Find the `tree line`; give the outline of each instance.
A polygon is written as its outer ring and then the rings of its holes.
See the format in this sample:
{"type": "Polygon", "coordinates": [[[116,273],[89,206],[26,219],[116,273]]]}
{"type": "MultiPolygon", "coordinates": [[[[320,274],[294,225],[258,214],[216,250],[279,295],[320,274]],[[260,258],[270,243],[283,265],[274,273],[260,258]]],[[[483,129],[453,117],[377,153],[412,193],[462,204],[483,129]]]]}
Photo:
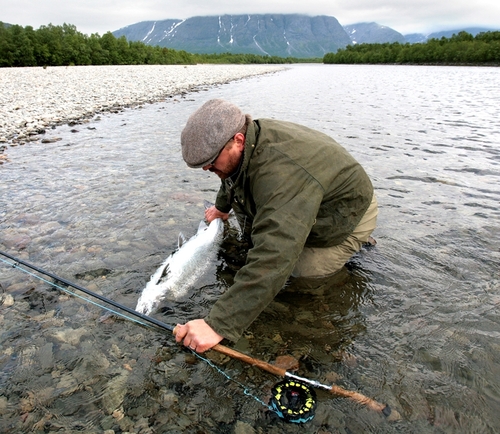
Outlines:
{"type": "Polygon", "coordinates": [[[250,54],[240,53],[242,54],[226,53],[217,54],[193,54],[193,57],[197,63],[229,64],[275,64],[308,63],[322,63],[322,58],[311,58],[307,59],[303,58],[288,57],[284,58],[278,56],[250,54]]]}
{"type": "Polygon", "coordinates": [[[394,43],[372,44],[362,44],[349,46],[334,53],[327,53],[322,60],[327,64],[459,64],[469,64],[478,65],[485,64],[498,65],[500,61],[500,31],[478,33],[475,37],[465,31],[454,34],[451,38],[431,39],[424,43],[408,44],[394,43]]]}
{"type": "Polygon", "coordinates": [[[47,25],[35,30],[30,26],[23,27],[19,25],[6,25],[0,22],[0,67],[59,66],[82,65],[125,65],[158,64],[169,65],[178,64],[215,63],[295,63],[301,60],[293,58],[282,58],[275,56],[263,56],[251,54],[232,54],[228,53],[207,55],[190,53],[180,50],[175,50],[157,46],[152,46],[136,41],[129,41],[123,36],[116,38],[110,31],[101,36],[96,33],[88,36],[78,31],[74,25],[65,24],[61,26],[47,25]]]}

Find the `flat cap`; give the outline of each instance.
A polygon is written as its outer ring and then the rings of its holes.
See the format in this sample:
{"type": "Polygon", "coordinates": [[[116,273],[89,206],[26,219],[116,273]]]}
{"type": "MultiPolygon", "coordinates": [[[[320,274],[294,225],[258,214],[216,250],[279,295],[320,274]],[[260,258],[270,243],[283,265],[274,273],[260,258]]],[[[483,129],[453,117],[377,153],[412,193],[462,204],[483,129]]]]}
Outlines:
{"type": "Polygon", "coordinates": [[[212,162],[225,145],[245,124],[245,115],[238,107],[227,101],[220,99],[212,99],[205,103],[190,116],[181,134],[181,138],[182,156],[187,165],[192,168],[201,168],[212,162]]]}

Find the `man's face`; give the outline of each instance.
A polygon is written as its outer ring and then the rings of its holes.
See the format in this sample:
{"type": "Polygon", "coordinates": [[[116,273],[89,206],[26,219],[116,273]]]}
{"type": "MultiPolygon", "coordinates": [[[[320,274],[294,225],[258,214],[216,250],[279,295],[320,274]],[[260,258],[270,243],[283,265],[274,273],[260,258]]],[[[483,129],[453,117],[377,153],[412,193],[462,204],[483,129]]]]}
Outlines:
{"type": "Polygon", "coordinates": [[[234,136],[232,140],[228,142],[214,161],[210,164],[203,166],[203,170],[208,170],[214,173],[222,179],[226,179],[236,172],[238,168],[243,155],[244,143],[244,136],[239,133],[234,136]]]}

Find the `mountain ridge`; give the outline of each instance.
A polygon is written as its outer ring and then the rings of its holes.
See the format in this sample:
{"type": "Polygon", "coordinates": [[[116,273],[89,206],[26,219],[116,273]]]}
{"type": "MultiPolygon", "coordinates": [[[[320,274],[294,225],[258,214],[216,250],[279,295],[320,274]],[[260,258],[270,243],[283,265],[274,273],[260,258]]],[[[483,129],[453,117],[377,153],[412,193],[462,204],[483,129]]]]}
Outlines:
{"type": "Polygon", "coordinates": [[[112,32],[115,37],[125,36],[129,41],[138,41],[153,45],[200,54],[219,54],[224,53],[268,55],[272,56],[305,58],[322,57],[328,52],[334,52],[351,44],[370,43],[422,43],[432,38],[450,37],[461,31],[467,31],[474,36],[481,31],[490,31],[495,29],[476,27],[423,34],[419,33],[404,35],[389,27],[373,22],[364,22],[342,26],[335,17],[324,15],[311,16],[300,14],[253,14],[200,16],[183,19],[172,19],[144,21],[126,26],[112,32]]]}
{"type": "Polygon", "coordinates": [[[142,22],[130,25],[112,32],[115,37],[125,36],[129,40],[200,54],[225,53],[254,54],[284,57],[300,57],[305,58],[322,57],[328,52],[332,52],[351,44],[351,40],[336,18],[324,15],[311,17],[299,14],[249,14],[245,15],[230,15],[194,17],[183,20],[174,19],[142,22]]]}

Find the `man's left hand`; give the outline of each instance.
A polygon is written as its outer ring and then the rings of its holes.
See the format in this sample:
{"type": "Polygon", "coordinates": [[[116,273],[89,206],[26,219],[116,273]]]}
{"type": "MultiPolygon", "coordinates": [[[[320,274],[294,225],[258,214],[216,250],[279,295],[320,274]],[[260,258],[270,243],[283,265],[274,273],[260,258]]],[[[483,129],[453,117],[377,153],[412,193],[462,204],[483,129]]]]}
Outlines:
{"type": "Polygon", "coordinates": [[[211,206],[205,210],[205,218],[208,223],[209,223],[216,219],[216,218],[220,218],[225,221],[229,218],[229,213],[224,213],[218,210],[215,206],[211,206]]]}

